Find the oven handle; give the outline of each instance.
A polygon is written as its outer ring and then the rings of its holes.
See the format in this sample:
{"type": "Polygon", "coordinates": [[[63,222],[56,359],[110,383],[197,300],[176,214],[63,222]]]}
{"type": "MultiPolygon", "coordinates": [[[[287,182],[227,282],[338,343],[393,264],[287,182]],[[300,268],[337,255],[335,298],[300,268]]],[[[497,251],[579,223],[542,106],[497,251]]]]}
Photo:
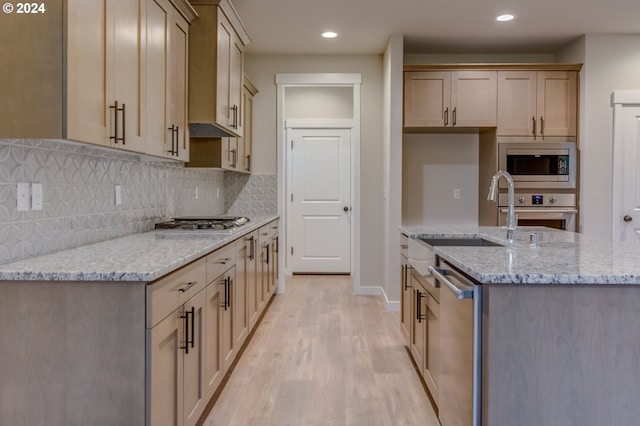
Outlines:
{"type": "MultiPolygon", "coordinates": [[[[539,208],[532,208],[528,209],[524,208],[514,208],[515,213],[528,213],[557,214],[576,214],[578,213],[577,209],[561,209],[539,208]]],[[[507,213],[509,208],[500,208],[499,211],[501,213],[507,213]]]]}

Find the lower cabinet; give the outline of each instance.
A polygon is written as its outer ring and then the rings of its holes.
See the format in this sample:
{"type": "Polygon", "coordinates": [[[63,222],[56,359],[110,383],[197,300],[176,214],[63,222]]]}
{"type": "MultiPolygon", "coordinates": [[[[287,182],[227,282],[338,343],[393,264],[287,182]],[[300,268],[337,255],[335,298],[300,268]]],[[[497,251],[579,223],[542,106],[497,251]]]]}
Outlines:
{"type": "Polygon", "coordinates": [[[150,400],[148,418],[149,425],[163,424],[182,425],[195,425],[203,411],[207,401],[204,383],[205,370],[204,365],[207,334],[205,321],[206,283],[206,265],[203,258],[190,264],[147,286],[147,301],[149,302],[147,316],[147,340],[150,347],[147,369],[151,372],[148,378],[148,391],[150,400]]]}
{"type": "Polygon", "coordinates": [[[429,278],[422,277],[416,270],[412,270],[408,275],[411,303],[410,344],[410,351],[412,356],[437,408],[438,402],[439,358],[440,339],[439,326],[439,290],[428,282],[429,278]]]}
{"type": "Polygon", "coordinates": [[[150,402],[147,407],[147,425],[194,426],[198,421],[261,315],[275,290],[277,267],[277,220],[152,283],[147,286],[147,390],[150,402]]]}

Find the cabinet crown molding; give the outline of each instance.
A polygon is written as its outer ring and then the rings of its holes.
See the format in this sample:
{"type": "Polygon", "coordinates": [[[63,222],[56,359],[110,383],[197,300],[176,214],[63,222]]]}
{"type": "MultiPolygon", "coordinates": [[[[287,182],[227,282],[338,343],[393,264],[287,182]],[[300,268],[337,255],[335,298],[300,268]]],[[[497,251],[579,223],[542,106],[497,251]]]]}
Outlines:
{"type": "Polygon", "coordinates": [[[214,5],[219,7],[229,20],[239,38],[244,46],[250,44],[251,40],[246,29],[235,8],[229,0],[190,0],[191,5],[214,5]]]}
{"type": "Polygon", "coordinates": [[[402,67],[404,71],[439,70],[537,70],[542,70],[547,71],[551,70],[568,71],[580,71],[584,64],[554,63],[456,63],[454,64],[406,64],[402,67]]]}

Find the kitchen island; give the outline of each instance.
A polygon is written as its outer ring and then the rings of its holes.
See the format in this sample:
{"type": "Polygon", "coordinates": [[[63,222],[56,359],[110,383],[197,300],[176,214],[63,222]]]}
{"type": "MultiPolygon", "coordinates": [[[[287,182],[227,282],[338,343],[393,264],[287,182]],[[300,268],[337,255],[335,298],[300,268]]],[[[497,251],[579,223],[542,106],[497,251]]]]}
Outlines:
{"type": "Polygon", "coordinates": [[[194,425],[203,414],[268,305],[278,283],[278,215],[250,219],[249,223],[232,231],[204,231],[159,230],[133,235],[0,266],[0,425],[194,425]]]}
{"type": "MultiPolygon", "coordinates": [[[[640,392],[640,249],[629,243],[615,243],[573,233],[542,228],[519,228],[514,243],[507,242],[505,228],[485,227],[455,228],[401,227],[401,232],[409,237],[408,263],[425,259],[412,259],[412,246],[421,238],[482,238],[500,245],[484,247],[433,246],[437,267],[447,265],[474,283],[474,309],[479,314],[466,326],[479,328],[476,343],[467,342],[480,357],[475,382],[479,390],[477,423],[487,426],[512,425],[637,425],[640,412],[637,396],[640,392]],[[531,233],[537,234],[538,245],[530,245],[531,233]]],[[[441,349],[440,364],[434,373],[441,391],[449,371],[445,360],[454,355],[441,349]]],[[[439,316],[442,321],[446,316],[441,303],[439,316]]],[[[439,405],[445,404],[441,395],[435,395],[439,405]]],[[[451,425],[440,416],[443,426],[451,425]]],[[[459,392],[472,393],[471,387],[459,392]]],[[[445,343],[441,333],[440,344],[445,343]]]]}

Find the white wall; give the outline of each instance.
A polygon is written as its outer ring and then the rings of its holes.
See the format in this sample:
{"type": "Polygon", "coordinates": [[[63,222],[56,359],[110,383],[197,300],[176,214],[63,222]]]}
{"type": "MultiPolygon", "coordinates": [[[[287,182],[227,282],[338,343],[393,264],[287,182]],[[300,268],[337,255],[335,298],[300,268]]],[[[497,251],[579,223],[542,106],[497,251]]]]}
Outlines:
{"type": "Polygon", "coordinates": [[[478,226],[479,167],[478,163],[479,151],[478,134],[405,134],[403,143],[402,186],[402,224],[407,225],[465,225],[478,226]],[[460,199],[454,199],[453,194],[454,189],[460,189],[460,199]]]}
{"type": "Polygon", "coordinates": [[[358,73],[362,74],[361,99],[361,128],[360,177],[361,187],[354,190],[360,191],[361,213],[361,249],[360,286],[381,287],[383,282],[382,275],[383,251],[383,177],[381,172],[383,163],[382,110],[382,55],[342,56],[309,56],[247,55],[245,59],[245,72],[260,91],[254,99],[254,143],[255,173],[276,174],[278,144],[276,140],[276,92],[275,75],[279,73],[358,73]]]}
{"type": "Polygon", "coordinates": [[[298,119],[352,119],[354,110],[353,99],[353,87],[287,87],[285,90],[285,119],[293,118],[298,119]]]}
{"type": "Polygon", "coordinates": [[[562,61],[579,62],[583,59],[584,65],[581,76],[581,120],[580,124],[581,172],[580,210],[581,214],[581,232],[605,238],[611,238],[612,220],[612,195],[613,111],[610,101],[611,93],[615,90],[640,90],[640,35],[586,35],[583,39],[579,40],[558,53],[557,58],[562,61]]]}

